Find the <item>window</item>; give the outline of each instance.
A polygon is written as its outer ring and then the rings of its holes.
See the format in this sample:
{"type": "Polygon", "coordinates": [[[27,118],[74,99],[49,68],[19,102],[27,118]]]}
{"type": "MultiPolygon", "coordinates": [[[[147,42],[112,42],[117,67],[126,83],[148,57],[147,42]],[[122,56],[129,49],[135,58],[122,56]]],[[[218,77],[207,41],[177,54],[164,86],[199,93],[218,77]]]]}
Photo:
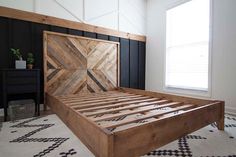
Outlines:
{"type": "Polygon", "coordinates": [[[166,15],[166,63],[165,86],[183,89],[199,90],[208,91],[209,54],[209,44],[210,12],[210,0],[192,0],[190,1],[167,10],[166,15]]]}

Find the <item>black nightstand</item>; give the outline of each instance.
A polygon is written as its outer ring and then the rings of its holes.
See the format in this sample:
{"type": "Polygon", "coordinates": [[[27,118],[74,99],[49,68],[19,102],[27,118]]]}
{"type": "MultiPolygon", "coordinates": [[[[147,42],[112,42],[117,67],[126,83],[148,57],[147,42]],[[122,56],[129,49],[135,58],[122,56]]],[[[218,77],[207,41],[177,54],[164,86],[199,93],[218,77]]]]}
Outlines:
{"type": "Polygon", "coordinates": [[[40,70],[38,69],[34,69],[30,70],[26,69],[3,69],[1,70],[2,74],[2,93],[3,97],[4,117],[4,121],[8,120],[7,119],[7,110],[8,106],[9,96],[13,95],[17,95],[32,94],[32,96],[35,101],[35,114],[39,116],[40,114],[39,101],[40,103],[40,70]]]}

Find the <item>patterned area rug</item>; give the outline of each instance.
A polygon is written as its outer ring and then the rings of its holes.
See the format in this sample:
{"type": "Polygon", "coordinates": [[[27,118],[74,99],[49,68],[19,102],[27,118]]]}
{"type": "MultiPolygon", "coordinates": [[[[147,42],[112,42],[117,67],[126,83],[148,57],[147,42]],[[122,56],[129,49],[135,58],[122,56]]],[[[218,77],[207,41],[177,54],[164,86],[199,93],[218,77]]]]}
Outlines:
{"type": "MultiPolygon", "coordinates": [[[[63,123],[55,114],[43,117],[33,118],[16,121],[2,123],[2,127],[0,130],[0,157],[68,157],[72,156],[77,157],[95,157],[63,123]]],[[[177,156],[182,157],[236,157],[236,117],[225,115],[225,131],[218,131],[214,124],[208,126],[200,130],[181,138],[173,142],[147,154],[143,157],[155,157],[159,156],[164,157],[173,157],[177,156]]]]}

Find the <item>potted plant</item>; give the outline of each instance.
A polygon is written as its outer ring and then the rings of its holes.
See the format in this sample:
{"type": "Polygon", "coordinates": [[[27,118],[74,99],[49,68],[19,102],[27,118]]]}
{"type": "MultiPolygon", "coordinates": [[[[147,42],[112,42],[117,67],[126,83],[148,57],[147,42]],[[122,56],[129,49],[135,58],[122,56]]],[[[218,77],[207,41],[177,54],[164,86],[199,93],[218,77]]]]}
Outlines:
{"type": "Polygon", "coordinates": [[[33,69],[34,57],[32,53],[28,53],[27,56],[27,68],[29,69],[33,69]]]}
{"type": "Polygon", "coordinates": [[[26,61],[23,60],[22,55],[20,51],[20,49],[16,49],[12,48],[10,49],[12,53],[17,59],[16,61],[15,59],[15,68],[18,69],[26,69],[26,61]]]}

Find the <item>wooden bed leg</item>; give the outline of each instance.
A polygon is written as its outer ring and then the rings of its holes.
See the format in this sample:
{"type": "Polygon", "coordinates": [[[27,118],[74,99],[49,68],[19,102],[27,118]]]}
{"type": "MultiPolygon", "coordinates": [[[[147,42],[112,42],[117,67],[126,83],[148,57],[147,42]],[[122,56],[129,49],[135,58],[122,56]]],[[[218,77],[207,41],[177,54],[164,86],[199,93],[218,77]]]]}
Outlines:
{"type": "Polygon", "coordinates": [[[48,107],[47,106],[46,94],[44,92],[44,97],[43,110],[46,111],[47,111],[48,107]]]}
{"type": "Polygon", "coordinates": [[[224,119],[219,120],[218,122],[216,122],[218,130],[220,130],[224,131],[224,119]]]}
{"type": "Polygon", "coordinates": [[[220,112],[219,115],[220,113],[220,118],[216,123],[218,130],[220,130],[224,131],[225,124],[224,123],[224,116],[225,110],[224,106],[225,108],[225,104],[226,103],[222,102],[221,102],[220,106],[221,104],[220,108],[220,112]]]}

